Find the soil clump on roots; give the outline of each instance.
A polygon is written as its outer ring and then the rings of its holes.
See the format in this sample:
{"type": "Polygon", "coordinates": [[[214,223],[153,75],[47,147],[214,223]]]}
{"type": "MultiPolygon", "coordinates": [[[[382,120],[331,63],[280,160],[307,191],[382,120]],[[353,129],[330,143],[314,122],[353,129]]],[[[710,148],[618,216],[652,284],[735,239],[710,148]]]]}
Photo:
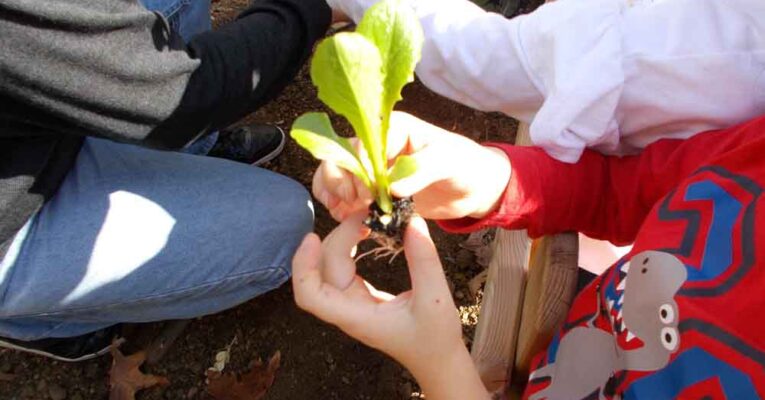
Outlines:
{"type": "Polygon", "coordinates": [[[375,201],[370,205],[368,217],[362,222],[372,231],[370,238],[379,244],[379,247],[361,255],[359,259],[368,254],[373,254],[376,259],[391,256],[390,262],[403,250],[403,240],[406,229],[414,213],[415,208],[412,198],[402,198],[393,200],[393,211],[389,214],[384,212],[375,201]]]}

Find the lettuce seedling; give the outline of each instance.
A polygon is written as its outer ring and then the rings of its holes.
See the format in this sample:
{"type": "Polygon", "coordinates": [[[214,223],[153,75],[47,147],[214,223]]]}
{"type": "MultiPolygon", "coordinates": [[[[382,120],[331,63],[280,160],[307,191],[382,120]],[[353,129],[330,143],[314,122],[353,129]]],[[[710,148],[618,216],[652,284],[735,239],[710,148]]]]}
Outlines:
{"type": "MultiPolygon", "coordinates": [[[[335,34],[318,45],[312,60],[310,72],[313,83],[318,89],[318,97],[334,111],[348,120],[363,147],[363,151],[356,151],[348,139],[338,136],[334,130],[327,114],[317,112],[307,113],[299,117],[292,126],[291,136],[316,158],[333,162],[354,174],[368,188],[375,198],[376,211],[384,232],[395,214],[394,201],[390,192],[390,184],[415,172],[417,165],[412,157],[398,156],[390,168],[387,156],[387,137],[390,119],[395,103],[401,100],[401,91],[406,84],[413,81],[415,67],[420,58],[423,44],[423,33],[414,11],[401,0],[384,0],[369,8],[355,31],[335,34]]],[[[411,209],[408,200],[404,206],[411,209]]]]}

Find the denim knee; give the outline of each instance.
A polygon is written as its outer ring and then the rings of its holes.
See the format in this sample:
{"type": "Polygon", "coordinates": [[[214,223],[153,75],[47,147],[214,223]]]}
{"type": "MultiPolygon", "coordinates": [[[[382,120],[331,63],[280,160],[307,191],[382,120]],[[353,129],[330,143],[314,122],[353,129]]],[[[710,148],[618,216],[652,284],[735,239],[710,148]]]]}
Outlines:
{"type": "Polygon", "coordinates": [[[291,273],[291,262],[295,251],[307,234],[313,231],[314,219],[314,206],[310,195],[304,186],[297,182],[285,177],[286,182],[281,199],[274,207],[273,212],[282,217],[282,222],[280,232],[281,236],[284,240],[284,245],[292,250],[289,253],[288,271],[291,273]]]}
{"type": "MultiPolygon", "coordinates": [[[[255,223],[266,223],[267,225],[258,230],[260,238],[253,238],[255,247],[270,242],[275,248],[269,249],[278,253],[276,257],[282,267],[289,273],[291,272],[291,264],[295,251],[307,234],[313,230],[314,215],[312,200],[306,188],[296,181],[281,175],[271,174],[268,186],[268,198],[259,204],[258,209],[250,208],[250,214],[246,217],[255,223]]],[[[252,185],[253,196],[265,188],[260,185],[252,185]]]]}

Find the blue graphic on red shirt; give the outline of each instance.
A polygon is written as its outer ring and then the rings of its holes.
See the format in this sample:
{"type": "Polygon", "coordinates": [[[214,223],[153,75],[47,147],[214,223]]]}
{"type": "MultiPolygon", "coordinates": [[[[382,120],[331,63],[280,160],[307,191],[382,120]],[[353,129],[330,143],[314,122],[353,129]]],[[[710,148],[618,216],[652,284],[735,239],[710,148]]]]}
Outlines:
{"type": "Polygon", "coordinates": [[[593,284],[597,298],[597,313],[582,316],[567,322],[562,331],[554,337],[545,357],[540,360],[531,376],[530,399],[597,398],[621,393],[623,398],[697,398],[696,394],[719,393],[720,397],[740,399],[759,398],[752,380],[751,365],[757,365],[758,373],[765,369],[765,353],[718,325],[715,318],[699,318],[677,306],[687,299],[713,298],[726,295],[745,278],[755,263],[754,228],[755,207],[763,189],[751,180],[718,167],[699,169],[684,185],[666,196],[651,221],[654,232],[680,232],[678,246],[642,252],[621,260],[593,284]],[[568,358],[578,357],[578,362],[591,355],[594,363],[585,364],[600,376],[595,379],[567,379],[577,368],[568,358]],[[609,341],[602,334],[610,330],[613,336],[609,350],[598,343],[609,341]],[[682,338],[690,334],[695,338],[682,346],[682,338]],[[613,365],[613,370],[608,377],[608,369],[602,365],[613,365]],[[741,370],[742,362],[748,365],[749,371],[741,370]],[[700,348],[699,339],[707,344],[700,348]]]}

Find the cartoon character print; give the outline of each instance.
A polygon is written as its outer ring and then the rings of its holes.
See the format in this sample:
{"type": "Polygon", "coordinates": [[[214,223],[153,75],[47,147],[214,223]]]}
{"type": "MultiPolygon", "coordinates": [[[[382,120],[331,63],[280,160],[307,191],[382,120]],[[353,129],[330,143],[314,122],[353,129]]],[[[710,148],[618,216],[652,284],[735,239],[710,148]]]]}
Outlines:
{"type": "Polygon", "coordinates": [[[671,354],[678,350],[680,337],[677,329],[679,313],[674,297],[687,278],[685,266],[673,255],[655,251],[645,251],[635,256],[619,268],[623,274],[610,299],[606,297],[606,308],[615,332],[608,332],[594,326],[593,322],[601,313],[596,313],[586,326],[573,327],[557,345],[556,362],[548,364],[532,373],[531,379],[549,377],[553,380],[548,387],[532,395],[529,399],[578,399],[587,397],[596,392],[599,398],[605,398],[603,391],[610,377],[620,370],[655,371],[667,366],[671,354]],[[624,335],[627,343],[639,338],[644,346],[626,351],[616,344],[615,336],[624,335]]]}
{"type": "Polygon", "coordinates": [[[568,323],[550,346],[543,364],[531,373],[531,387],[549,382],[547,386],[529,396],[531,400],[544,399],[646,398],[657,399],[692,396],[710,385],[720,393],[720,397],[741,399],[758,398],[751,371],[765,369],[765,353],[711,320],[703,320],[693,315],[684,315],[677,300],[707,299],[726,294],[748,276],[755,263],[754,222],[755,210],[762,190],[755,182],[718,167],[706,167],[699,170],[675,191],[669,193],[657,208],[652,222],[655,233],[665,226],[685,226],[678,238],[678,247],[644,251],[618,263],[594,283],[595,288],[584,289],[598,301],[582,307],[598,311],[568,323]],[[715,343],[714,348],[725,347],[731,356],[689,343],[681,345],[681,337],[685,332],[715,343]],[[742,372],[740,362],[744,358],[748,365],[759,365],[742,372]],[[638,372],[625,382],[627,371],[638,372]]]}

